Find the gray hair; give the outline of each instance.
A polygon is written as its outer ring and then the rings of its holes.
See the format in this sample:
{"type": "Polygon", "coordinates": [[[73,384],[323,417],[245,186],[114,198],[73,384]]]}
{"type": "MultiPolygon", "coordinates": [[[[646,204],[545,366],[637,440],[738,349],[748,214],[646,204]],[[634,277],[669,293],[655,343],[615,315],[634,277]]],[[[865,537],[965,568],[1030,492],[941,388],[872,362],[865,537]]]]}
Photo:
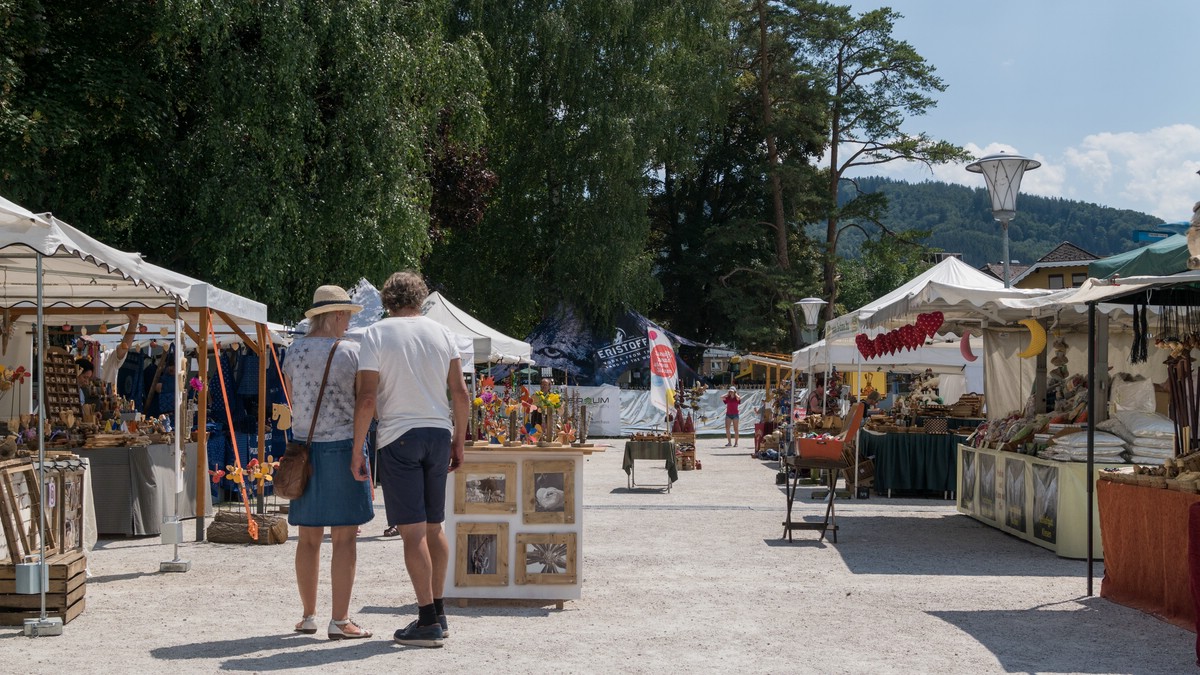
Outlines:
{"type": "Polygon", "coordinates": [[[381,290],[382,302],[386,310],[393,312],[405,309],[419,309],[429,294],[428,288],[420,274],[412,270],[402,270],[391,275],[381,290]]]}

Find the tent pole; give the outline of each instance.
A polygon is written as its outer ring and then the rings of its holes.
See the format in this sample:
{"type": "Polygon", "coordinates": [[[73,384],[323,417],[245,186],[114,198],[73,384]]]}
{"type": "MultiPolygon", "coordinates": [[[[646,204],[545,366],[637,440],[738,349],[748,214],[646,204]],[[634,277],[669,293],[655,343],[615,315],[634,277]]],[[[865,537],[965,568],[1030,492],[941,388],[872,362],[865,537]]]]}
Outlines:
{"type": "MultiPolygon", "coordinates": [[[[198,370],[198,378],[202,385],[198,392],[196,472],[197,490],[197,499],[195,511],[196,529],[196,542],[205,542],[205,514],[202,496],[207,487],[207,434],[206,430],[208,394],[208,338],[210,317],[206,309],[200,312],[199,327],[199,335],[201,339],[197,340],[198,370]]],[[[190,433],[190,428],[185,430],[177,426],[177,433],[190,433]]]]}
{"type": "MultiPolygon", "coordinates": [[[[273,349],[264,324],[259,322],[255,325],[258,344],[258,367],[258,459],[261,467],[266,462],[266,452],[265,448],[266,436],[267,398],[266,378],[267,374],[267,349],[273,349]]],[[[265,510],[265,479],[259,478],[257,482],[257,508],[259,514],[263,514],[265,510]]]]}
{"type": "Polygon", "coordinates": [[[1088,306],[1088,385],[1087,408],[1088,419],[1087,436],[1087,464],[1086,468],[1087,498],[1087,597],[1093,596],[1094,563],[1093,544],[1093,510],[1095,506],[1094,491],[1095,487],[1094,464],[1095,421],[1096,345],[1096,305],[1092,301],[1088,306]]]}
{"type": "Polygon", "coordinates": [[[39,491],[41,495],[39,509],[39,529],[38,534],[40,549],[38,572],[38,586],[40,590],[40,623],[47,621],[46,600],[47,565],[45,551],[46,518],[45,509],[46,484],[45,479],[45,429],[48,416],[45,404],[45,372],[44,361],[45,347],[43,256],[39,252],[36,257],[37,293],[38,368],[39,377],[38,396],[38,469],[39,491]]]}

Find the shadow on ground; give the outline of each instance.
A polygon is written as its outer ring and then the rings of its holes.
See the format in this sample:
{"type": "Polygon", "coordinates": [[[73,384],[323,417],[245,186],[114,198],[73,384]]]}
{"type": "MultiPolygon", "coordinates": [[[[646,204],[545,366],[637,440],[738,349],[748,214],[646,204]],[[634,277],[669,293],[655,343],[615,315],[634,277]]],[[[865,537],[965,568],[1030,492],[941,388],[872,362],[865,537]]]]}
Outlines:
{"type": "MultiPolygon", "coordinates": [[[[1156,649],[1158,645],[1138,640],[1139,636],[1126,634],[1114,642],[1105,641],[1104,636],[1113,636],[1116,627],[1128,625],[1132,610],[1095,597],[1070,601],[1062,608],[1052,605],[1022,610],[935,611],[927,613],[970,635],[997,657],[1004,670],[1011,673],[1156,673],[1162,670],[1146,666],[1145,650],[1156,649]],[[1081,610],[1075,606],[1076,602],[1084,606],[1081,610]]],[[[1190,662],[1179,664],[1177,672],[1195,670],[1190,662]]],[[[1178,649],[1178,645],[1170,645],[1172,650],[1178,649]]]]}

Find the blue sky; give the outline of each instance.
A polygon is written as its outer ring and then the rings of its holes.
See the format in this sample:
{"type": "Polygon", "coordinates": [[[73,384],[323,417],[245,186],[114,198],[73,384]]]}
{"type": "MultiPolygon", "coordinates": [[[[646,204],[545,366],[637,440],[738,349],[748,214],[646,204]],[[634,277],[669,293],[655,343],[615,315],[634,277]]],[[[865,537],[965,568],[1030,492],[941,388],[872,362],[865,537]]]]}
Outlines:
{"type": "MultiPolygon", "coordinates": [[[[902,14],[893,35],[910,43],[948,85],[931,113],[908,120],[906,129],[962,145],[978,157],[1000,151],[1017,152],[1041,161],[1042,167],[1025,175],[1021,193],[1072,199],[1148,213],[1168,221],[1189,220],[1193,204],[1200,200],[1200,69],[1200,1],[1192,0],[890,0],[849,0],[855,13],[886,6],[902,14]]],[[[933,173],[923,167],[893,164],[867,172],[913,181],[932,179],[984,187],[982,176],[966,172],[961,165],[936,167],[933,173]]]]}

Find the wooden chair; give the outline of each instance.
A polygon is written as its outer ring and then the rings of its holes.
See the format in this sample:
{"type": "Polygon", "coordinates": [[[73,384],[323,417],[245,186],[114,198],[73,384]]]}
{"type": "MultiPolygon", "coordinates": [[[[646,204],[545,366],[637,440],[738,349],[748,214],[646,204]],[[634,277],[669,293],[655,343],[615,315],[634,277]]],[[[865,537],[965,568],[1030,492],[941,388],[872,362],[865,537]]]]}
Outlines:
{"type": "Polygon", "coordinates": [[[796,438],[797,456],[785,459],[785,464],[795,469],[791,484],[785,490],[787,498],[787,517],[783,524],[785,537],[791,542],[793,530],[821,530],[821,539],[832,530],[832,542],[837,543],[837,530],[834,505],[838,476],[852,467],[857,467],[856,438],[864,416],[865,403],[858,403],[852,408],[849,421],[842,434],[834,438],[818,439],[796,438]],[[828,495],[824,520],[820,522],[793,522],[792,514],[795,495],[799,486],[800,470],[806,468],[827,471],[828,480],[828,495]]]}

